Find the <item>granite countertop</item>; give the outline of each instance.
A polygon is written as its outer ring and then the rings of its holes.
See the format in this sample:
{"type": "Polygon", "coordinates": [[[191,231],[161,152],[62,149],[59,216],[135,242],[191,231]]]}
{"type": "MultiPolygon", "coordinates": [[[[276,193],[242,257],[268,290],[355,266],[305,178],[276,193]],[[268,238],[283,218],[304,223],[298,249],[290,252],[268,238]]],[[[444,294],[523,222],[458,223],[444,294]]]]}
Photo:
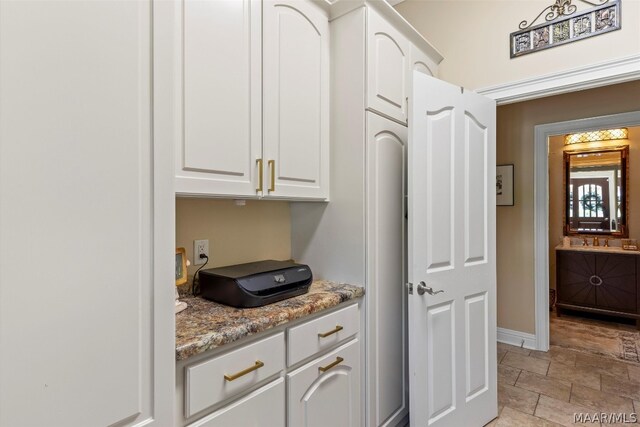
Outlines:
{"type": "Polygon", "coordinates": [[[625,250],[618,246],[611,246],[607,247],[601,246],[584,246],[580,245],[564,246],[563,244],[559,244],[555,249],[558,250],[562,250],[577,251],[599,253],[613,253],[635,255],[640,255],[640,251],[629,250],[625,250]]]}
{"type": "Polygon", "coordinates": [[[195,355],[304,317],[338,305],[364,295],[363,287],[327,281],[314,281],[308,293],[258,308],[240,309],[220,304],[197,297],[185,297],[180,299],[189,305],[185,310],[176,315],[176,360],[183,360],[195,355]]]}

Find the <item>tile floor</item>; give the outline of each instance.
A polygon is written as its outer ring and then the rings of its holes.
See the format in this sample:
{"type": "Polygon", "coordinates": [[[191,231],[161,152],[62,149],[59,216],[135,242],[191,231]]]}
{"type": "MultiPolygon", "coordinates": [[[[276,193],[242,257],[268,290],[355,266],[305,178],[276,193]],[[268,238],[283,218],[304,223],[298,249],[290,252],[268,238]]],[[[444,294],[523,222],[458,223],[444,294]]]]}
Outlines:
{"type": "MultiPolygon", "coordinates": [[[[562,347],[552,347],[549,352],[541,352],[520,348],[498,343],[498,389],[499,417],[488,426],[575,426],[573,413],[625,413],[630,420],[632,415],[640,410],[640,366],[623,362],[617,359],[598,356],[562,347]]],[[[597,422],[584,424],[590,426],[601,425],[597,422]]],[[[615,423],[605,425],[624,425],[615,423]]]]}

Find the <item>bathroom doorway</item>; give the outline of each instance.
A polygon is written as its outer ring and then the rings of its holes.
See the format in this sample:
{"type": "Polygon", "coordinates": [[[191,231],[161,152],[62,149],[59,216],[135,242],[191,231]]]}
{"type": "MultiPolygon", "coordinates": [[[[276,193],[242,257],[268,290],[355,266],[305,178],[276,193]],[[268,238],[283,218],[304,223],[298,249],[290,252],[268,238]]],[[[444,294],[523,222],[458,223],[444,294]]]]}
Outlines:
{"type": "Polygon", "coordinates": [[[640,253],[624,252],[621,245],[631,243],[623,239],[640,232],[640,217],[633,214],[640,205],[632,201],[634,193],[640,195],[640,189],[621,182],[640,182],[640,111],[536,126],[536,166],[535,170],[536,192],[536,222],[536,333],[540,348],[547,350],[551,346],[573,349],[637,363],[640,335],[635,326],[640,313],[636,259],[640,260],[640,253]],[[624,128],[624,138],[602,138],[573,144],[569,142],[570,134],[624,128]],[[630,280],[635,281],[635,286],[622,286],[630,280]],[[621,160],[614,166],[613,153],[621,160]],[[638,217],[639,224],[633,224],[638,217]]]}

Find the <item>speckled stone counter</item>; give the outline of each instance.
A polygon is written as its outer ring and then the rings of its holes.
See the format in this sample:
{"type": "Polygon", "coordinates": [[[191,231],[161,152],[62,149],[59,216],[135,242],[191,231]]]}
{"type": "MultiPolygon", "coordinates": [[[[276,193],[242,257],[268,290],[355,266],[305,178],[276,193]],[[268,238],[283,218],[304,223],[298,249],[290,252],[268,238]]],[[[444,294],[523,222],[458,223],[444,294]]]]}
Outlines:
{"type": "Polygon", "coordinates": [[[204,352],[286,323],[324,310],[364,295],[364,288],[357,286],[326,281],[315,281],[307,294],[302,295],[258,308],[238,309],[196,297],[181,298],[189,307],[176,315],[176,360],[182,360],[204,352]]]}

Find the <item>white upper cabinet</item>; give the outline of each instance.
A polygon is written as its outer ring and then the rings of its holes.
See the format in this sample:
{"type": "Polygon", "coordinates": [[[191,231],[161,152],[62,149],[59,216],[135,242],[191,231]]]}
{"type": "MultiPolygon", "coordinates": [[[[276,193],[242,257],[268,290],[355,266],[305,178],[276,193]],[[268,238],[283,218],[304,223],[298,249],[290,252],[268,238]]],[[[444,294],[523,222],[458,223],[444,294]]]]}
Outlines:
{"type": "Polygon", "coordinates": [[[181,75],[183,117],[182,129],[176,145],[176,192],[185,194],[256,196],[258,181],[256,162],[261,152],[261,51],[260,43],[261,7],[259,0],[183,0],[182,41],[183,50],[181,75]]]}
{"type": "Polygon", "coordinates": [[[429,56],[413,44],[411,47],[411,64],[410,71],[418,71],[430,76],[436,77],[437,70],[438,64],[429,56]]]}
{"type": "Polygon", "coordinates": [[[176,136],[176,190],[177,194],[221,197],[311,199],[324,199],[328,198],[329,152],[329,35],[328,13],[318,3],[308,0],[290,0],[281,2],[253,0],[181,0],[181,31],[176,33],[176,45],[183,51],[177,57],[180,64],[176,86],[181,95],[181,131],[176,136]]]}
{"type": "Polygon", "coordinates": [[[408,70],[411,59],[411,42],[397,29],[370,6],[367,10],[368,15],[367,44],[368,55],[367,74],[368,98],[367,103],[369,108],[388,117],[403,123],[407,122],[409,78],[408,70]]]}
{"type": "Polygon", "coordinates": [[[291,0],[281,1],[265,0],[263,4],[263,26],[264,137],[263,150],[265,166],[265,196],[295,198],[299,197],[323,199],[328,196],[329,162],[329,80],[330,76],[329,61],[329,26],[327,13],[312,1],[291,0]]]}

